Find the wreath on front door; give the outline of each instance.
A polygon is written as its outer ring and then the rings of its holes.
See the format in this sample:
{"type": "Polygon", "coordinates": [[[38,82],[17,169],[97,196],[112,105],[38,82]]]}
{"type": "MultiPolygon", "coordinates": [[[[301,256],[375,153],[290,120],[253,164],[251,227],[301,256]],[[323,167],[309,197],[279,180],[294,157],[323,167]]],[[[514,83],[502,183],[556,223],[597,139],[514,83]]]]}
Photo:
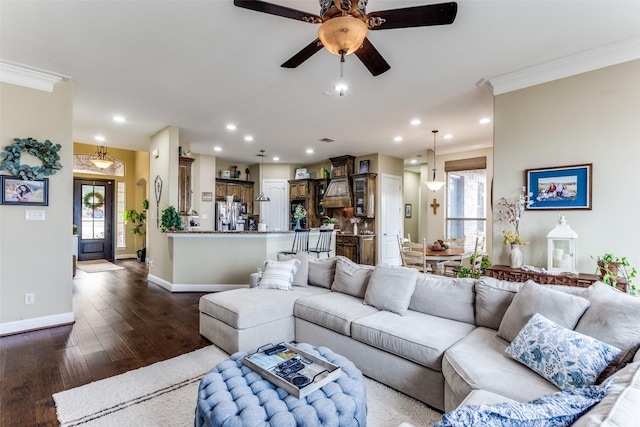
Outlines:
{"type": "Polygon", "coordinates": [[[104,206],[104,197],[102,194],[95,192],[90,192],[85,195],[83,199],[84,206],[88,208],[94,210],[104,206]]]}
{"type": "Polygon", "coordinates": [[[7,151],[0,153],[0,155],[3,159],[0,165],[0,170],[6,169],[14,175],[24,180],[40,180],[47,176],[55,174],[57,170],[61,170],[63,166],[59,163],[60,157],[58,153],[61,148],[61,144],[54,144],[48,139],[43,143],[31,138],[22,139],[18,138],[13,138],[14,144],[4,147],[7,151]],[[42,166],[33,166],[21,164],[21,154],[25,152],[34,156],[42,161],[42,166]]]}

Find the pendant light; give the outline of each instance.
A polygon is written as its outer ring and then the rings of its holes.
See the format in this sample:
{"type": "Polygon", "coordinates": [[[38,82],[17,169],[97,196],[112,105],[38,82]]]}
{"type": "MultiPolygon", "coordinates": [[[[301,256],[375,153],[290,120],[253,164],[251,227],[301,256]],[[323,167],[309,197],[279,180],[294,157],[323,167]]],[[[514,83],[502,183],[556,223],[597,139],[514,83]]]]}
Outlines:
{"type": "Polygon", "coordinates": [[[108,157],[107,148],[103,146],[98,146],[96,155],[91,158],[91,162],[99,169],[106,169],[110,167],[113,163],[112,159],[108,157]]]}
{"type": "MultiPolygon", "coordinates": [[[[262,183],[263,179],[262,177],[263,175],[263,165],[265,154],[264,155],[265,150],[262,149],[258,155],[257,156],[261,157],[260,178],[262,183]]],[[[255,199],[256,202],[269,202],[270,198],[265,195],[263,191],[260,192],[260,193],[255,199]]],[[[261,191],[262,189],[262,184],[261,186],[261,191]]]]}
{"type": "Polygon", "coordinates": [[[435,168],[436,162],[436,135],[438,132],[438,130],[432,130],[434,137],[433,152],[434,150],[433,173],[433,177],[431,181],[425,181],[425,183],[429,189],[435,192],[439,190],[446,184],[442,181],[437,181],[436,178],[436,166],[435,168]]]}

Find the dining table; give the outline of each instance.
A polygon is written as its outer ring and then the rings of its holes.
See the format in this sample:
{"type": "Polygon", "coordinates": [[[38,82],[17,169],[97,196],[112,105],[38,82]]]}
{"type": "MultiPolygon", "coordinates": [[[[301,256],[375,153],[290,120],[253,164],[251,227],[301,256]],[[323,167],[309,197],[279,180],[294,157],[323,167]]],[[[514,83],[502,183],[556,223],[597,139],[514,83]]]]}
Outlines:
{"type": "Polygon", "coordinates": [[[450,261],[458,261],[471,256],[474,252],[465,251],[465,247],[452,247],[442,250],[434,250],[427,248],[425,251],[425,259],[427,263],[431,265],[431,270],[438,274],[444,274],[444,263],[450,261]]]}

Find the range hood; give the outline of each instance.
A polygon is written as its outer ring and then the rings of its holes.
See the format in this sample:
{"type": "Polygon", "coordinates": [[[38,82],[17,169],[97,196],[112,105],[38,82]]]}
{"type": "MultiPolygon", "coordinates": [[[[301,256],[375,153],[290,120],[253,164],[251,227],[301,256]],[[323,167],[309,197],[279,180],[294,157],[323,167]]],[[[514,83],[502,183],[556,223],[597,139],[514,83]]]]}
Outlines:
{"type": "Polygon", "coordinates": [[[354,172],[355,156],[346,155],[344,156],[330,158],[331,164],[331,180],[325,192],[322,205],[326,208],[340,208],[353,206],[351,191],[351,184],[349,176],[354,172]]]}

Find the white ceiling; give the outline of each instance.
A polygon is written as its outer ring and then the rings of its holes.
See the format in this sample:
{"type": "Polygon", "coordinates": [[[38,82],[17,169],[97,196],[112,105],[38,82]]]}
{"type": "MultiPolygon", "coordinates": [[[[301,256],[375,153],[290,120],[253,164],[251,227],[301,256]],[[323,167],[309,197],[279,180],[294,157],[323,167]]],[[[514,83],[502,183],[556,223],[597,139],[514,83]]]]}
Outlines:
{"type": "MultiPolygon", "coordinates": [[[[350,89],[342,98],[331,89],[339,78],[339,59],[323,49],[296,69],[283,69],[279,65],[316,38],[318,26],[234,7],[232,0],[188,1],[1,1],[0,6],[0,59],[70,76],[74,84],[74,141],[95,144],[94,135],[103,134],[108,140],[100,145],[147,151],[149,137],[169,124],[180,127],[180,140],[195,153],[211,154],[233,161],[254,163],[259,149],[266,149],[266,163],[276,154],[281,162],[309,164],[342,154],[363,155],[378,152],[409,160],[433,145],[432,129],[439,129],[438,154],[492,146],[493,125],[479,125],[479,118],[493,116],[493,97],[475,84],[588,51],[640,36],[640,1],[498,1],[458,1],[458,15],[453,25],[369,32],[369,39],[392,67],[390,71],[374,78],[353,54],[347,57],[344,73],[350,89]],[[110,120],[114,114],[124,114],[129,122],[120,125],[110,120]],[[413,128],[408,121],[421,118],[422,124],[413,128]],[[231,122],[239,128],[233,133],[224,127],[231,122]],[[253,135],[254,142],[244,142],[244,135],[253,135]],[[324,137],[334,138],[334,143],[319,142],[324,137]],[[454,136],[449,141],[441,138],[448,132],[454,136]],[[400,144],[393,141],[395,135],[404,137],[400,144]],[[213,153],[214,145],[223,148],[221,153],[213,153]],[[309,147],[316,151],[310,155],[305,152],[309,147]]],[[[427,0],[370,0],[367,12],[433,3],[427,0]]],[[[318,1],[270,1],[312,13],[319,13],[318,1]]]]}

